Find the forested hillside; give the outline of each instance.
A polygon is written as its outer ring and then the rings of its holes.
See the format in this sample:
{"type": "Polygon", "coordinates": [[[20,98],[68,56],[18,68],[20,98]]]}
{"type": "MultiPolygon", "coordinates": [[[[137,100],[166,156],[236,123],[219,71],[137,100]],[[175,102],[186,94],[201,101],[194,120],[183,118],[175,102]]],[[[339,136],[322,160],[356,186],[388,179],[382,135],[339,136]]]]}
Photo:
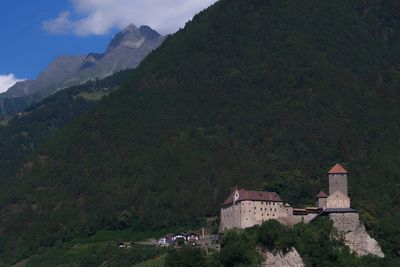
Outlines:
{"type": "Polygon", "coordinates": [[[126,75],[126,71],[115,74],[103,80],[94,82],[90,82],[63,90],[30,107],[24,112],[12,117],[1,118],[0,125],[0,186],[15,178],[18,172],[31,154],[38,146],[53,136],[67,125],[74,119],[86,113],[94,107],[98,100],[107,95],[113,90],[117,88],[126,75]]]}
{"type": "Polygon", "coordinates": [[[327,187],[326,171],[336,162],[342,162],[350,172],[349,188],[354,207],[359,210],[372,235],[378,239],[387,255],[391,258],[394,249],[400,247],[400,231],[396,224],[400,219],[400,153],[400,95],[399,91],[400,77],[398,50],[400,44],[399,5],[397,1],[245,0],[223,0],[196,16],[184,29],[170,37],[135,70],[130,72],[128,80],[121,88],[104,99],[91,111],[37,150],[16,181],[1,191],[0,234],[1,259],[9,263],[28,256],[42,246],[49,246],[81,236],[88,236],[102,229],[123,229],[129,227],[139,230],[157,229],[170,226],[198,224],[204,217],[218,215],[219,206],[232,188],[237,185],[250,189],[277,189],[284,200],[296,205],[313,204],[316,192],[327,187]]]}

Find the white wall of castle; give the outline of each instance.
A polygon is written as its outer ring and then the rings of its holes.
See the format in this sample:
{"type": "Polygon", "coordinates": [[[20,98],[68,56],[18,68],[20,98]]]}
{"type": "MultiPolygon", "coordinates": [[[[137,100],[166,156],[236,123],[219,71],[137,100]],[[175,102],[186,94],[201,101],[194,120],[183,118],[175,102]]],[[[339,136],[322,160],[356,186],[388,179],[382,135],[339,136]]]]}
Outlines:
{"type": "Polygon", "coordinates": [[[240,201],[230,205],[225,206],[221,210],[221,225],[220,230],[224,231],[228,229],[239,228],[246,228],[261,224],[265,221],[272,219],[284,218],[292,215],[293,212],[291,208],[285,208],[282,202],[256,201],[240,201]]]}
{"type": "Polygon", "coordinates": [[[337,191],[333,193],[327,198],[327,202],[326,207],[329,208],[350,208],[350,198],[338,191],[337,191]]]}

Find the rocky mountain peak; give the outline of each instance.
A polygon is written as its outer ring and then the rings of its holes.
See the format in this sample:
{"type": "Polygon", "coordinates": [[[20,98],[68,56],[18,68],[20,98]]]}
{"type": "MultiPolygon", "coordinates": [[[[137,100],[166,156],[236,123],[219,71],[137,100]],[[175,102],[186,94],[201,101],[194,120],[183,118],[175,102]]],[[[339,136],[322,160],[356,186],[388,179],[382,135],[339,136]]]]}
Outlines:
{"type": "Polygon", "coordinates": [[[123,30],[115,35],[108,47],[107,52],[109,52],[116,48],[122,46],[130,48],[139,48],[147,41],[151,41],[160,38],[161,36],[160,34],[152,29],[148,26],[142,26],[139,28],[133,23],[129,25],[123,30]]]}
{"type": "MultiPolygon", "coordinates": [[[[85,56],[59,56],[34,80],[23,81],[10,88],[7,92],[0,94],[0,99],[9,98],[26,97],[26,104],[15,107],[6,109],[13,110],[13,113],[23,111],[26,107],[34,102],[32,95],[37,95],[36,99],[40,99],[56,91],[67,87],[85,82],[91,79],[97,78],[101,79],[119,71],[134,68],[142,61],[144,57],[163,42],[164,37],[146,25],[138,28],[133,22],[120,32],[116,34],[110,43],[105,53],[90,53],[85,56]]],[[[0,103],[0,116],[7,113],[0,103]]]]}
{"type": "Polygon", "coordinates": [[[138,32],[139,30],[135,24],[134,23],[130,23],[132,24],[129,24],[126,28],[121,31],[121,33],[127,34],[128,33],[138,32]]]}
{"type": "Polygon", "coordinates": [[[146,25],[142,25],[139,29],[140,33],[148,40],[153,40],[161,37],[161,36],[158,32],[154,30],[150,27],[146,25]]]}
{"type": "Polygon", "coordinates": [[[130,24],[130,25],[120,32],[116,34],[110,43],[108,47],[107,52],[109,52],[117,47],[122,45],[134,48],[137,48],[141,46],[141,44],[144,40],[144,39],[138,28],[134,24],[130,24]]]}

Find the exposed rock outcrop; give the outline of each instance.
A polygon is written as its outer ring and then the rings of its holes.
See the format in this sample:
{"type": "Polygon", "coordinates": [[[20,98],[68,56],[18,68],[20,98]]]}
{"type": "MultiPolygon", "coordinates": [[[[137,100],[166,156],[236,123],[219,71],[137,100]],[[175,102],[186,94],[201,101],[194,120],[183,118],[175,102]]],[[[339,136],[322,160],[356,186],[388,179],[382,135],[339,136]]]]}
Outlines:
{"type": "Polygon", "coordinates": [[[364,225],[360,221],[358,213],[334,213],[329,215],[333,222],[333,226],[337,229],[339,236],[343,237],[346,245],[355,253],[360,256],[364,256],[370,254],[379,257],[384,257],[382,250],[377,241],[370,236],[366,230],[364,225]]]}
{"type": "Polygon", "coordinates": [[[289,267],[301,267],[305,266],[305,265],[301,257],[295,248],[292,248],[290,251],[285,254],[283,252],[279,251],[263,251],[263,256],[264,260],[262,264],[262,266],[269,267],[280,267],[284,266],[289,267]]]}

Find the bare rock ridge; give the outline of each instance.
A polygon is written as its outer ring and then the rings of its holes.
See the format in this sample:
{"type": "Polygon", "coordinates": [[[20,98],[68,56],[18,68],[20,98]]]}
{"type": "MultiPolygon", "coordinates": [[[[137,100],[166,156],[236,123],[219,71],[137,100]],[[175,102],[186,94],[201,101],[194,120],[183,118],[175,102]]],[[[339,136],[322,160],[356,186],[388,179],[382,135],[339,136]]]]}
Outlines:
{"type": "Polygon", "coordinates": [[[59,90],[91,80],[96,78],[101,79],[120,71],[137,67],[144,58],[153,50],[162,44],[165,38],[157,32],[147,26],[136,27],[134,24],[131,24],[120,32],[116,34],[109,44],[105,53],[90,53],[86,56],[61,56],[57,58],[38,76],[36,80],[29,80],[18,83],[9,89],[7,92],[0,94],[0,115],[17,113],[22,111],[28,106],[59,90]]]}
{"type": "Polygon", "coordinates": [[[84,58],[83,56],[61,56],[57,58],[38,76],[36,80],[30,80],[19,82],[8,90],[6,93],[0,94],[0,98],[16,98],[20,97],[34,94],[44,89],[49,86],[53,85],[57,86],[66,80],[78,70],[84,58]]]}
{"type": "Polygon", "coordinates": [[[334,228],[336,228],[340,237],[343,237],[346,245],[350,248],[351,251],[355,252],[358,256],[373,255],[381,258],[385,256],[382,250],[377,241],[370,236],[366,230],[364,225],[360,221],[358,213],[335,213],[329,215],[333,223],[334,228]]]}
{"type": "Polygon", "coordinates": [[[292,248],[290,251],[285,254],[282,252],[278,251],[274,251],[272,252],[267,250],[262,253],[264,261],[263,260],[262,266],[267,267],[283,267],[281,266],[290,267],[304,267],[305,265],[301,257],[295,248],[292,248]]]}

